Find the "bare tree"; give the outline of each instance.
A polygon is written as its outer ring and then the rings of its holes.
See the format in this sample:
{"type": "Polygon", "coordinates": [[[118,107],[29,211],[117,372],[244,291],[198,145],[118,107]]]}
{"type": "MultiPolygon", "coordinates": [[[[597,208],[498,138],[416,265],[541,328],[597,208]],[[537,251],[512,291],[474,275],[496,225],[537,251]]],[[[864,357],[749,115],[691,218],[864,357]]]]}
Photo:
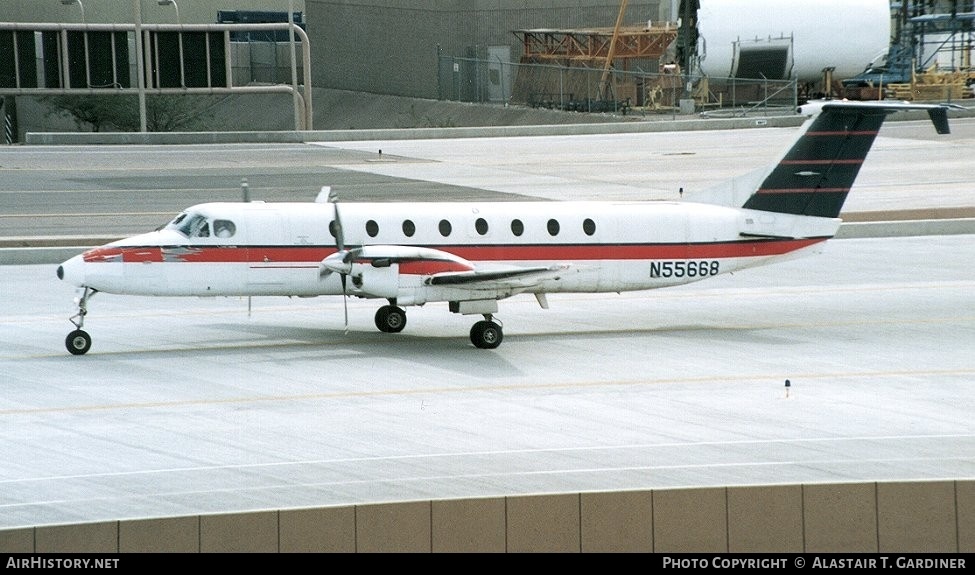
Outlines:
{"type": "MultiPolygon", "coordinates": [[[[128,95],[58,95],[42,97],[41,101],[48,106],[48,116],[66,113],[73,118],[78,128],[93,132],[110,131],[140,131],[140,121],[137,97],[128,95]]],[[[168,132],[180,130],[195,131],[206,131],[207,124],[205,111],[212,105],[211,97],[205,96],[173,95],[146,95],[146,130],[152,132],[168,132]]]]}

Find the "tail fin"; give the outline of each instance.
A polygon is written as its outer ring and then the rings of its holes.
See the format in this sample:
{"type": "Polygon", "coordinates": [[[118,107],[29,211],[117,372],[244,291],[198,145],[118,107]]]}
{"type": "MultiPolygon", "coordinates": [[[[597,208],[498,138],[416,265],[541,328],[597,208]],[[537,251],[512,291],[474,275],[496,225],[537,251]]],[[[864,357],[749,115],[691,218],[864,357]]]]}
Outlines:
{"type": "Polygon", "coordinates": [[[949,133],[947,111],[950,105],[926,105],[902,103],[873,102],[829,101],[800,108],[800,113],[812,114],[793,145],[771,169],[757,189],[744,203],[743,208],[771,212],[831,218],[836,218],[887,115],[901,110],[926,110],[939,135],[949,133]]]}

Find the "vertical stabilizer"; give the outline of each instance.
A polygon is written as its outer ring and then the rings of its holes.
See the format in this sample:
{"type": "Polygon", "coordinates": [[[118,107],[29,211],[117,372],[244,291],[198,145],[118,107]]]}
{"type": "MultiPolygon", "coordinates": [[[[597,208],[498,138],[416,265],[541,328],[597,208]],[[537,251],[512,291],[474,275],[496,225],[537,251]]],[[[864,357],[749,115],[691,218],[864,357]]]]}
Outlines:
{"type": "Polygon", "coordinates": [[[811,104],[811,108],[800,108],[800,113],[811,113],[813,117],[803,126],[803,130],[792,146],[773,167],[742,207],[747,209],[788,214],[832,218],[838,217],[844,202],[888,114],[904,110],[926,110],[938,133],[948,133],[947,105],[919,105],[903,103],[837,101],[811,104]]]}

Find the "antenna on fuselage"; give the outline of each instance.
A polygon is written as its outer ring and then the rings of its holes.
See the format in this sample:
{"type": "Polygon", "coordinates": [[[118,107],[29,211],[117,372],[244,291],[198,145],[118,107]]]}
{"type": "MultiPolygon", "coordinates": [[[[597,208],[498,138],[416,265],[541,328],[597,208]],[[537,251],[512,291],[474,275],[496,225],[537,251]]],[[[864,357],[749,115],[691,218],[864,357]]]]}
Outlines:
{"type": "MultiPolygon", "coordinates": [[[[241,181],[242,201],[246,203],[250,202],[249,185],[246,177],[242,177],[241,181]]],[[[248,295],[248,318],[252,317],[251,316],[252,308],[252,297],[248,295]]]]}

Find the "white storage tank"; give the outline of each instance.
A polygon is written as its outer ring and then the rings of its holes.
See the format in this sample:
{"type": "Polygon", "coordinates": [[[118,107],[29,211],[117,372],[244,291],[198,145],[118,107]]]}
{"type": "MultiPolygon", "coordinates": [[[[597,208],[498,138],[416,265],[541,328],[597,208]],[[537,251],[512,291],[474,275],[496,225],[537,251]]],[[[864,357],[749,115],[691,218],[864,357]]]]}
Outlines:
{"type": "Polygon", "coordinates": [[[698,41],[697,48],[701,72],[714,81],[727,77],[740,78],[796,79],[802,82],[814,82],[822,79],[824,68],[833,68],[833,78],[837,80],[860,74],[874,58],[887,52],[891,39],[891,0],[701,0],[697,20],[698,41]]]}

